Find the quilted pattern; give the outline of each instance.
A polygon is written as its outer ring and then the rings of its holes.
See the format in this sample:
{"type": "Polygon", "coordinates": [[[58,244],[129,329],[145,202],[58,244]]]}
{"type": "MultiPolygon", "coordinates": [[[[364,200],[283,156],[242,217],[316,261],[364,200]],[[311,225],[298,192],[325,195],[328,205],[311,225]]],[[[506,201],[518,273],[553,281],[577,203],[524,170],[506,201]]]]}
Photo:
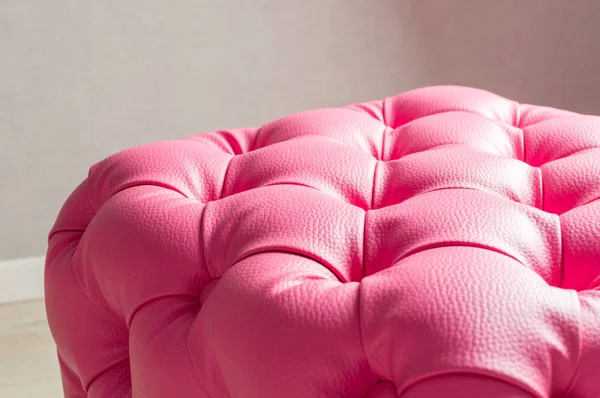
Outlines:
{"type": "Polygon", "coordinates": [[[600,118],[545,107],[527,106],[475,88],[444,86],[423,88],[378,101],[292,115],[260,127],[207,133],[180,140],[155,143],[123,151],[96,164],[65,204],[49,236],[46,271],[47,314],[57,347],[67,397],[263,397],[405,397],[600,397],[600,118]]]}

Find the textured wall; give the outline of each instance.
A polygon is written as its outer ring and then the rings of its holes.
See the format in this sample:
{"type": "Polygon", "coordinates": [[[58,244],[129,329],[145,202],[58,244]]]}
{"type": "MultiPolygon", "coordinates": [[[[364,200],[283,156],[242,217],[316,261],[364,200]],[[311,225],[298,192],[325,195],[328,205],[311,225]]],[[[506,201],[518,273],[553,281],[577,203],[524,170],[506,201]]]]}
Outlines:
{"type": "Polygon", "coordinates": [[[593,0],[505,0],[501,1],[485,0],[464,0],[450,1],[423,0],[411,2],[411,18],[415,34],[414,47],[419,49],[418,57],[427,84],[467,84],[487,89],[522,102],[537,103],[588,113],[600,114],[600,2],[593,0]]]}
{"type": "Polygon", "coordinates": [[[316,1],[151,1],[3,0],[0,4],[0,123],[2,166],[0,170],[0,259],[44,254],[48,232],[60,206],[70,191],[84,178],[90,165],[113,152],[142,143],[180,137],[215,129],[258,125],[286,114],[316,107],[337,105],[385,96],[419,85],[418,72],[404,30],[403,13],[394,0],[378,1],[376,8],[369,2],[340,0],[316,1]]]}
{"type": "Polygon", "coordinates": [[[488,89],[518,100],[556,106],[591,113],[600,113],[600,76],[597,72],[600,59],[600,3],[593,0],[564,1],[560,0],[501,1],[486,0],[420,1],[379,0],[374,2],[340,0],[276,1],[120,1],[84,2],[73,0],[5,0],[0,3],[0,250],[0,259],[44,254],[46,235],[65,197],[85,176],[89,165],[114,152],[141,143],[180,137],[220,128],[255,126],[286,114],[316,107],[333,106],[379,98],[419,86],[438,84],[466,84],[488,89]]]}

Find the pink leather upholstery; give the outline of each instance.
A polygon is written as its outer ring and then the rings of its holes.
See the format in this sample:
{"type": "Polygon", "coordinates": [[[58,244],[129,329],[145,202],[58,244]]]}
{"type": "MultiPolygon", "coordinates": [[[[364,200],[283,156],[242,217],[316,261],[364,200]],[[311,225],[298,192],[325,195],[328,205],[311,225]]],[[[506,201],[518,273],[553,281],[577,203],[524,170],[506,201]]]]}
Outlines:
{"type": "Polygon", "coordinates": [[[479,89],[445,86],[418,89],[388,99],[334,109],[315,110],[289,116],[259,128],[222,131],[128,149],[96,164],[64,206],[49,237],[46,272],[47,311],[61,366],[66,397],[210,397],[214,398],[423,397],[600,397],[600,117],[520,104],[479,89]]]}

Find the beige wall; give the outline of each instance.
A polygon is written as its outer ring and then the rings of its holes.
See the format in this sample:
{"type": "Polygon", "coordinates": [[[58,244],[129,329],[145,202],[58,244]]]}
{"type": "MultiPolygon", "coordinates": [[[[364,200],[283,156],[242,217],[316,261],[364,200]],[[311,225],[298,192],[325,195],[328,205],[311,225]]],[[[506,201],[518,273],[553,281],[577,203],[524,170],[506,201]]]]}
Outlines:
{"type": "Polygon", "coordinates": [[[161,1],[2,0],[0,4],[0,259],[44,254],[47,233],[61,204],[94,162],[118,150],[152,141],[181,137],[218,128],[255,126],[294,111],[379,98],[422,85],[449,83],[480,86],[523,101],[540,103],[600,114],[599,73],[600,2],[593,0],[465,1],[420,0],[194,1],[161,1]]]}
{"type": "Polygon", "coordinates": [[[394,0],[371,2],[340,0],[316,1],[163,1],[2,0],[0,5],[0,128],[2,153],[0,211],[0,259],[44,254],[48,232],[60,206],[68,194],[84,176],[92,163],[118,150],[152,141],[175,138],[220,128],[254,126],[296,111],[382,97],[414,86],[419,79],[411,50],[403,43],[406,39],[394,0]]]}
{"type": "Polygon", "coordinates": [[[487,89],[520,101],[565,108],[585,113],[600,114],[600,0],[462,0],[452,1],[422,0],[412,2],[411,19],[415,32],[414,46],[419,49],[418,57],[427,84],[455,83],[471,85],[487,89]]]}

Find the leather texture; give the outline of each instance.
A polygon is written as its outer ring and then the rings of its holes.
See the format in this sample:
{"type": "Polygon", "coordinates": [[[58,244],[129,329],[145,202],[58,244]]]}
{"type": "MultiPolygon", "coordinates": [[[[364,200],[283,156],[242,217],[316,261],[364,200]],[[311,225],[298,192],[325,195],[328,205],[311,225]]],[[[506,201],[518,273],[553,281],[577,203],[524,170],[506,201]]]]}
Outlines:
{"type": "Polygon", "coordinates": [[[600,117],[522,104],[476,88],[441,86],[414,90],[379,101],[300,113],[254,128],[206,133],[180,140],[154,143],[122,151],[92,166],[88,176],[65,203],[50,234],[45,277],[47,314],[57,347],[66,397],[208,397],[217,398],[324,397],[412,398],[435,397],[600,397],[600,117]]]}

